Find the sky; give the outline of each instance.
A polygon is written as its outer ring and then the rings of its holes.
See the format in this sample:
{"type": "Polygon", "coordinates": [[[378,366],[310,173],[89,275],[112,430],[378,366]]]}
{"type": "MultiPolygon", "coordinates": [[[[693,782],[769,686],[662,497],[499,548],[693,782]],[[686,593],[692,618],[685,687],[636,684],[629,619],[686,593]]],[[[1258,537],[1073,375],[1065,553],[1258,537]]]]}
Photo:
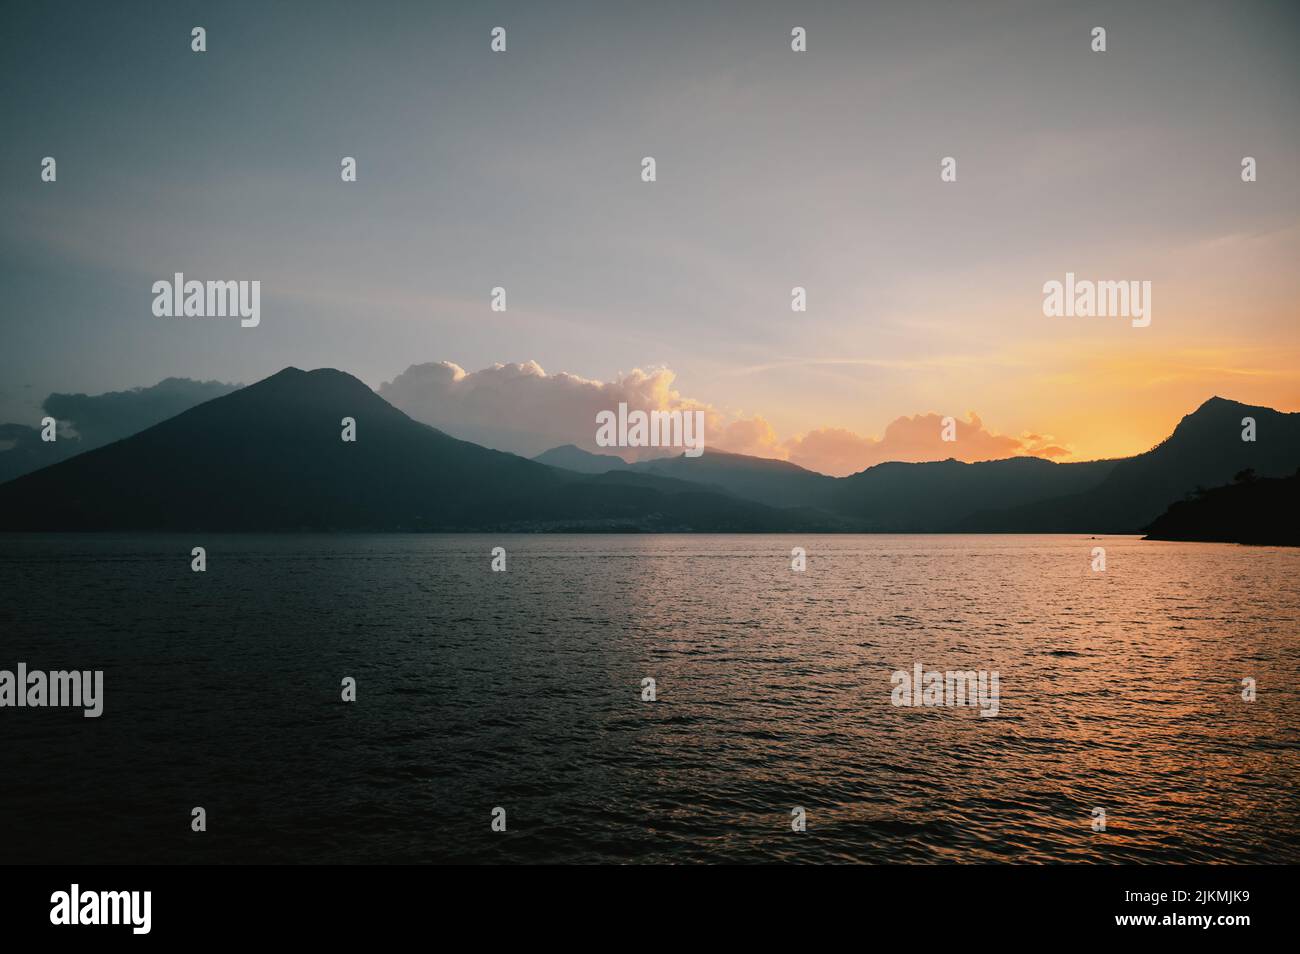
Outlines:
{"type": "Polygon", "coordinates": [[[525,454],[565,441],[592,445],[592,409],[611,399],[708,410],[710,446],[788,459],[827,473],[849,473],[882,459],[985,458],[1026,452],[1071,461],[1141,453],[1211,395],[1300,411],[1300,95],[1300,5],[1292,2],[1024,2],[864,3],[27,3],[8,11],[0,52],[5,94],[0,100],[0,420],[37,424],[47,395],[123,391],[175,377],[248,384],[287,366],[345,369],[414,415],[458,435],[525,454]],[[190,278],[261,281],[261,324],[154,317],[152,285],[178,271],[190,278]],[[1151,281],[1151,322],[1043,315],[1043,285],[1070,272],[1084,279],[1151,281]],[[950,415],[960,423],[957,444],[937,445],[938,422],[950,415]],[[342,157],[357,158],[358,181],[340,181],[342,157]],[[190,51],[192,27],[207,29],[207,52],[190,51]],[[42,157],[57,158],[57,181],[40,181],[42,157]],[[792,287],[807,288],[808,311],[791,311],[792,287]],[[807,52],[790,50],[792,27],[807,29],[807,52]],[[507,29],[506,53],[489,50],[494,26],[507,29]],[[506,288],[507,311],[489,309],[492,287],[506,288]],[[1256,158],[1257,182],[1241,181],[1242,157],[1256,158]],[[641,181],[642,157],[655,157],[657,181],[641,181]],[[956,181],[940,181],[940,161],[956,158],[956,181]],[[1091,51],[1093,27],[1106,28],[1107,51],[1091,51]]]}

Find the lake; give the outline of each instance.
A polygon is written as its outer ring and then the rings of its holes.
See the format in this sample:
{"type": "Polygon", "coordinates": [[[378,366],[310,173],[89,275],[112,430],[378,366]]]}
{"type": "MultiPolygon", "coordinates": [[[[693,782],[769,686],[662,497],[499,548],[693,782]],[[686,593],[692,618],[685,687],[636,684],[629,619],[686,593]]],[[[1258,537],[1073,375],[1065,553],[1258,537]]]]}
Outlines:
{"type": "Polygon", "coordinates": [[[1300,862],[1300,550],[1070,535],[516,535],[189,535],[0,535],[0,668],[104,670],[103,715],[90,719],[74,708],[0,708],[0,860],[11,863],[442,862],[1300,862]],[[892,673],[922,669],[998,672],[1000,692],[996,717],[969,706],[894,706],[892,673]],[[206,547],[207,572],[191,572],[191,547],[206,547]],[[506,572],[491,572],[492,547],[506,548],[506,572]],[[193,807],[205,808],[207,831],[190,831],[193,807]],[[791,570],[794,546],[806,548],[807,570],[791,570]],[[343,678],[356,679],[356,702],[341,701],[343,678]],[[1095,546],[1105,547],[1106,570],[1091,569],[1095,546]],[[1242,679],[1256,679],[1257,699],[1244,701],[1242,679]],[[491,830],[496,807],[505,809],[506,831],[491,830]],[[793,810],[802,808],[807,830],[792,831],[793,810]],[[654,679],[654,702],[642,699],[645,678],[654,679]]]}

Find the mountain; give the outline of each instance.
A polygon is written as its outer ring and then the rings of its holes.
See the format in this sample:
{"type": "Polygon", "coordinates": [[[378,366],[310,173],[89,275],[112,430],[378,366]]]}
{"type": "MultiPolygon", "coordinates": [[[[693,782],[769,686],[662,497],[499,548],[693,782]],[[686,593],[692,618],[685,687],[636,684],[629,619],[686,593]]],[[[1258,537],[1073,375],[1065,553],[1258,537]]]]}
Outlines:
{"type": "Polygon", "coordinates": [[[1228,484],[1239,471],[1252,469],[1263,478],[1290,475],[1300,464],[1300,413],[1285,413],[1215,397],[1181,420],[1170,437],[1148,452],[1115,462],[1102,481],[1080,492],[1027,502],[1015,507],[978,514],[960,524],[967,531],[994,530],[1036,532],[1071,531],[1106,532],[1140,532],[1170,505],[1198,488],[1228,484]],[[1254,441],[1242,440],[1244,418],[1253,418],[1256,428],[1254,441]]]}
{"type": "MultiPolygon", "coordinates": [[[[924,463],[885,462],[836,482],[830,509],[878,532],[953,532],[982,512],[1003,509],[1034,501],[1040,501],[1085,490],[1102,482],[1117,463],[1113,461],[1060,464],[1031,456],[967,464],[953,459],[924,463]]],[[[1004,528],[993,526],[990,531],[1004,528]]]]}
{"type": "Polygon", "coordinates": [[[836,479],[810,471],[788,462],[717,451],[707,450],[694,459],[683,455],[638,462],[630,466],[636,471],[691,481],[715,487],[727,493],[775,507],[804,506],[829,510],[836,479]]]}
{"type": "Polygon", "coordinates": [[[532,460],[578,473],[597,474],[614,470],[627,471],[691,482],[718,492],[780,508],[806,507],[827,509],[835,479],[809,471],[788,462],[710,450],[694,458],[680,454],[630,463],[617,456],[591,453],[571,444],[549,449],[532,460]]]}
{"type": "Polygon", "coordinates": [[[730,495],[781,508],[804,506],[838,517],[851,529],[880,532],[1139,532],[1170,504],[1198,487],[1228,483],[1236,472],[1252,467],[1263,476],[1290,474],[1300,463],[1300,414],[1288,414],[1214,397],[1182,419],[1169,438],[1151,450],[1132,458],[1061,464],[1030,456],[965,464],[954,459],[920,463],[886,462],[845,478],[830,478],[786,462],[713,451],[692,459],[683,455],[630,464],[630,470],[692,481],[730,495]],[[1242,441],[1243,417],[1256,421],[1256,441],[1242,441]]]}
{"type": "Polygon", "coordinates": [[[1151,524],[1146,540],[1233,542],[1250,544],[1300,546],[1300,471],[1290,477],[1257,479],[1247,470],[1233,484],[1199,492],[1190,498],[1176,502],[1151,524]]]}
{"type": "Polygon", "coordinates": [[[836,527],[832,519],[809,513],[786,513],[710,491],[693,484],[647,475],[579,475],[462,441],[407,417],[354,377],[330,368],[307,372],[290,367],[258,383],[207,402],[130,437],[0,485],[0,529],[15,530],[469,530],[787,530],[799,526],[836,527]],[[341,440],[344,417],[356,419],[356,442],[341,440]]]}
{"type": "Polygon", "coordinates": [[[622,458],[614,455],[596,454],[584,450],[571,443],[547,450],[531,459],[537,462],[579,473],[596,474],[605,473],[611,470],[626,470],[631,466],[622,458]]]}
{"type": "Polygon", "coordinates": [[[1144,454],[1120,460],[1064,464],[1026,457],[984,462],[884,463],[845,478],[830,478],[785,462],[712,451],[629,464],[564,446],[530,460],[463,441],[408,417],[354,377],[329,368],[308,372],[290,368],[250,386],[199,405],[132,436],[0,484],[0,530],[396,530],[816,532],[821,531],[943,532],[1135,532],[1199,487],[1227,484],[1237,472],[1250,469],[1264,478],[1291,475],[1300,464],[1300,416],[1214,398],[1183,419],[1168,439],[1144,454]],[[340,440],[344,417],[356,419],[356,442],[340,440]],[[1245,416],[1256,420],[1256,441],[1240,439],[1245,416]]]}

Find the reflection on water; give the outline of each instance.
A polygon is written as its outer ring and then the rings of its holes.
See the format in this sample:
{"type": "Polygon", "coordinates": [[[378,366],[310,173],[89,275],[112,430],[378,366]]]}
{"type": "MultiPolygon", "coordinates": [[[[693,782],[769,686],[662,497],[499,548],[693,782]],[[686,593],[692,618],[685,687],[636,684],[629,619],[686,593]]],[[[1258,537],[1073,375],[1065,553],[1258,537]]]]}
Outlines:
{"type": "Polygon", "coordinates": [[[148,536],[0,536],[0,667],[105,669],[105,715],[83,720],[79,710],[0,709],[4,860],[56,862],[640,861],[1095,862],[1300,861],[1300,699],[1300,551],[1054,536],[148,536]],[[893,707],[890,674],[919,662],[927,669],[998,670],[999,715],[981,719],[976,709],[893,707]],[[189,551],[207,546],[208,572],[191,573],[189,551]],[[508,572],[491,574],[489,551],[506,546],[508,572]],[[356,677],[358,702],[340,702],[342,677],[356,677]],[[791,572],[790,548],[808,549],[807,572],[791,572]],[[207,809],[208,832],[190,832],[192,807],[207,809]],[[508,832],[490,831],[492,807],[507,808],[508,832]],[[1107,547],[1107,571],[1090,571],[1091,547],[1107,547]],[[1241,700],[1241,678],[1258,680],[1258,701],[1241,700]],[[790,831],[793,807],[807,810],[807,832],[790,831]],[[641,679],[656,679],[658,701],[641,701],[641,679]],[[1106,832],[1092,832],[1093,808],[1105,808],[1106,832]]]}

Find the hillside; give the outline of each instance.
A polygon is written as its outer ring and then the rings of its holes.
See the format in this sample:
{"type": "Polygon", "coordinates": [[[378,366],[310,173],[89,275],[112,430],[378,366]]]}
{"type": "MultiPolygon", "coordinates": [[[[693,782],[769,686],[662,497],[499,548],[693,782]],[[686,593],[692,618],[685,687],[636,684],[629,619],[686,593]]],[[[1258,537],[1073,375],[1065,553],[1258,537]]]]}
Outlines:
{"type": "Polygon", "coordinates": [[[1203,491],[1173,504],[1151,524],[1146,539],[1158,540],[1226,542],[1267,545],[1300,546],[1300,471],[1290,477],[1258,479],[1248,472],[1232,484],[1203,491]]]}

